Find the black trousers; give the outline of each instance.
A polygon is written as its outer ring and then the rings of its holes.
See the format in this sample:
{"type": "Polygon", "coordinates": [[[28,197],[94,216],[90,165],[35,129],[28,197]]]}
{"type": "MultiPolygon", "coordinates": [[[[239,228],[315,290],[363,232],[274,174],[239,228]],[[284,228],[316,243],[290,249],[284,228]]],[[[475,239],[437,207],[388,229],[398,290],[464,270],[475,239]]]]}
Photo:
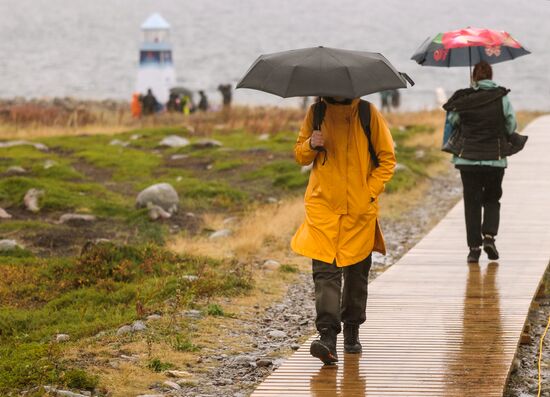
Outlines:
{"type": "Polygon", "coordinates": [[[504,175],[504,168],[498,167],[473,167],[466,169],[461,169],[461,177],[463,185],[463,191],[467,237],[468,247],[480,247],[482,244],[482,235],[489,235],[496,236],[498,233],[500,218],[500,200],[502,196],[502,182],[504,175]]]}
{"type": "Polygon", "coordinates": [[[366,319],[366,306],[368,291],[368,276],[371,266],[371,255],[357,264],[343,267],[313,259],[313,276],[315,291],[316,315],[316,328],[320,333],[322,329],[329,328],[337,333],[341,333],[341,322],[358,325],[364,323],[366,319]],[[342,289],[342,275],[344,280],[342,289]]]}

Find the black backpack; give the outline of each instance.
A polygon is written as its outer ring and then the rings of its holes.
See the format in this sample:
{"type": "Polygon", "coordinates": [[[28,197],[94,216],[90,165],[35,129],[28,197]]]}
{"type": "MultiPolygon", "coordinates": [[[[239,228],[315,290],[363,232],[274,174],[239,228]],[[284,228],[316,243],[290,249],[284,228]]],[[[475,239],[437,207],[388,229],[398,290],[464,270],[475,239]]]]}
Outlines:
{"type": "MultiPolygon", "coordinates": [[[[375,168],[379,167],[379,161],[371,141],[371,135],[370,122],[371,120],[370,103],[364,100],[359,100],[358,111],[362,127],[367,139],[369,153],[375,168]]],[[[315,130],[320,130],[325,115],[326,107],[326,103],[323,101],[319,101],[314,104],[313,126],[315,130]]],[[[326,148],[319,148],[315,150],[326,153],[323,163],[324,165],[327,157],[326,148]]]]}

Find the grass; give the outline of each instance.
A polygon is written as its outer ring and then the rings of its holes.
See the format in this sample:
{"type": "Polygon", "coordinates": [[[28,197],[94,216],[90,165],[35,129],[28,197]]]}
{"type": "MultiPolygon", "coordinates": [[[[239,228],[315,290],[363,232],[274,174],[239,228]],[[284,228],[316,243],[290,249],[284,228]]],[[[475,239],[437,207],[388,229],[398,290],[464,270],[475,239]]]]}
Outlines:
{"type": "MultiPolygon", "coordinates": [[[[242,319],[254,321],[252,305],[275,301],[307,266],[291,253],[287,243],[303,218],[302,194],[309,178],[293,160],[292,150],[302,116],[301,112],[267,108],[252,109],[238,108],[229,113],[193,115],[187,118],[169,115],[137,122],[122,118],[112,129],[94,120],[94,135],[77,135],[76,129],[53,125],[41,130],[31,125],[8,136],[39,140],[51,149],[44,152],[28,146],[0,149],[0,206],[14,215],[13,219],[0,221],[0,238],[11,238],[24,242],[24,249],[0,255],[0,395],[15,395],[36,385],[53,384],[63,387],[124,395],[140,394],[170,365],[179,369],[184,362],[194,366],[198,355],[221,344],[240,346],[244,342],[219,333],[220,327],[242,319]],[[168,221],[149,221],[146,209],[135,209],[135,196],[141,189],[158,182],[170,182],[180,195],[180,212],[168,221]],[[223,147],[200,149],[191,146],[175,149],[157,147],[162,138],[173,133],[194,141],[205,138],[219,139],[223,147]],[[117,337],[114,330],[150,313],[163,313],[163,319],[156,325],[148,323],[148,332],[117,337]],[[91,213],[99,219],[86,227],[56,223],[64,212],[91,213]],[[120,354],[123,349],[145,358],[138,365],[124,364],[117,371],[100,363],[120,354]],[[29,188],[44,189],[39,215],[25,212],[22,200],[29,188]],[[223,221],[231,215],[239,218],[230,237],[220,240],[207,239],[209,231],[227,227],[223,221]],[[271,258],[283,263],[276,272],[251,270],[251,265],[271,258]],[[181,311],[197,309],[205,316],[203,320],[190,320],[180,315],[181,311]],[[63,344],[53,343],[56,333],[69,333],[72,340],[63,344]],[[17,165],[29,170],[23,175],[6,174],[7,168],[17,165]],[[113,241],[91,245],[80,254],[83,243],[104,237],[113,241]],[[102,359],[86,361],[84,352],[93,353],[102,359]],[[113,139],[128,142],[128,146],[109,145],[113,139]],[[264,205],[268,197],[276,197],[277,204],[264,205]],[[184,154],[188,157],[173,161],[173,154],[184,154]],[[43,165],[49,160],[55,163],[47,169],[43,165]],[[270,135],[267,140],[259,139],[261,133],[270,135]],[[197,275],[193,281],[183,275],[197,275]]],[[[435,112],[410,115],[388,115],[401,167],[386,188],[388,201],[401,197],[421,199],[420,188],[448,162],[439,152],[442,116],[435,112]]],[[[91,131],[87,126],[78,131],[91,131]]]]}

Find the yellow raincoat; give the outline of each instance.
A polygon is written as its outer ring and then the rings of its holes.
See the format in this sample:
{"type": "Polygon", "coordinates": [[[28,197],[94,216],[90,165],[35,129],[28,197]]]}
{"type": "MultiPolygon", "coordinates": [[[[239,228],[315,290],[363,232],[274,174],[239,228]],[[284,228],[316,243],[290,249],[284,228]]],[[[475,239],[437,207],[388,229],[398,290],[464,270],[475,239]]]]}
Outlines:
{"type": "Polygon", "coordinates": [[[296,253],[315,259],[330,263],[336,260],[337,267],[348,266],[360,262],[374,251],[386,254],[384,240],[378,222],[378,196],[383,192],[385,184],[393,175],[396,163],[393,140],[385,121],[377,109],[371,103],[371,140],[379,161],[379,167],[375,168],[370,159],[367,140],[358,115],[358,107],[359,99],[355,99],[349,105],[327,103],[322,129],[328,159],[323,166],[324,154],[310,148],[310,138],[313,128],[313,105],[309,110],[304,121],[294,150],[296,161],[303,166],[314,162],[304,200],[307,217],[292,239],[291,246],[296,253]]]}

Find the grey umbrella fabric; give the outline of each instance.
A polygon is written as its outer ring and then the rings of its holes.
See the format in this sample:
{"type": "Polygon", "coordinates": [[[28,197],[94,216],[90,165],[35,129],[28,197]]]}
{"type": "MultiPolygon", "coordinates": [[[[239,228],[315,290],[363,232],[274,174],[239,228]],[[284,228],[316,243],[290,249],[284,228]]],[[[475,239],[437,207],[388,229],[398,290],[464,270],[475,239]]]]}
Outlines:
{"type": "Polygon", "coordinates": [[[322,47],[312,47],[269,54],[260,56],[253,64],[238,84],[236,88],[250,88],[274,94],[284,98],[304,96],[325,96],[353,98],[389,89],[406,88],[408,82],[414,86],[413,81],[405,74],[398,72],[384,56],[378,53],[337,49],[322,47]]]}

